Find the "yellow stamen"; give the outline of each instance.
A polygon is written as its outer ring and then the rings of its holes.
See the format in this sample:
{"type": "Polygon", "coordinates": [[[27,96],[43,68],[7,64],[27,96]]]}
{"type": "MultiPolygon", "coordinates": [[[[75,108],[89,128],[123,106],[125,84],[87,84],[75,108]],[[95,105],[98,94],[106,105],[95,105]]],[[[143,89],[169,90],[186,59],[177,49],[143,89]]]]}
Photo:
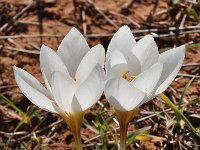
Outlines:
{"type": "Polygon", "coordinates": [[[128,74],[131,72],[129,71],[125,72],[122,76],[122,77],[130,82],[134,80],[135,78],[135,76],[131,76],[129,79],[128,74]]]}
{"type": "Polygon", "coordinates": [[[127,75],[129,74],[129,71],[128,71],[124,73],[122,77],[125,79],[127,79],[127,75]]]}
{"type": "Polygon", "coordinates": [[[135,78],[135,76],[131,76],[129,80],[128,81],[130,82],[134,80],[135,78]]]}

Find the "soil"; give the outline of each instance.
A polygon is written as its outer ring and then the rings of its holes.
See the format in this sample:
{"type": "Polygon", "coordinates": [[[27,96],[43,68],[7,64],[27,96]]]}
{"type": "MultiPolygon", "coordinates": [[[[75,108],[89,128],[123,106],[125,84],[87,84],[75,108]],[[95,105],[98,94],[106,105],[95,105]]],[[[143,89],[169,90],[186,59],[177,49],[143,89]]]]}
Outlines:
{"type": "MultiPolygon", "coordinates": [[[[199,16],[200,6],[189,2],[184,2],[179,5],[174,5],[170,2],[166,0],[135,0],[129,7],[125,7],[128,1],[126,0],[115,0],[111,1],[101,0],[93,0],[92,2],[85,0],[75,0],[71,1],[65,0],[44,0],[38,2],[35,6],[25,12],[21,17],[14,21],[6,28],[0,32],[0,92],[12,101],[17,106],[25,112],[30,112],[30,109],[35,108],[44,120],[40,125],[36,116],[32,119],[30,124],[25,124],[18,129],[28,134],[16,135],[14,136],[10,145],[2,146],[3,149],[19,149],[26,144],[28,149],[40,149],[37,142],[30,140],[33,135],[26,137],[32,130],[37,131],[46,127],[60,119],[57,115],[49,113],[39,109],[31,104],[23,95],[16,85],[13,74],[13,66],[15,65],[27,71],[36,77],[39,81],[43,82],[40,70],[39,59],[39,54],[17,51],[21,49],[39,52],[41,45],[44,44],[56,50],[63,37],[73,27],[78,28],[82,33],[86,32],[85,35],[90,46],[91,47],[99,43],[103,44],[106,49],[114,32],[121,26],[126,23],[132,30],[149,29],[166,29],[170,27],[179,27],[185,15],[185,20],[182,27],[198,25],[200,18],[195,18],[187,13],[187,8],[192,7],[199,16]],[[9,38],[1,39],[2,36],[27,35],[41,35],[49,34],[49,36],[30,38],[32,37],[9,38]],[[82,14],[85,13],[85,20],[82,14]],[[50,35],[58,35],[57,37],[50,35]],[[101,12],[105,15],[104,17],[101,12]]],[[[147,149],[151,150],[164,149],[198,149],[200,144],[200,139],[196,136],[184,125],[183,129],[177,125],[170,125],[170,122],[165,121],[155,116],[140,122],[136,122],[129,127],[130,132],[140,128],[151,126],[150,134],[158,137],[165,138],[165,140],[157,141],[136,141],[130,145],[129,149],[147,149]],[[189,143],[189,146],[183,142],[189,143]]],[[[200,46],[197,45],[200,43],[200,36],[199,32],[194,33],[180,34],[185,31],[176,31],[174,36],[155,38],[156,43],[161,51],[193,41],[194,46],[188,46],[185,59],[183,64],[200,63],[200,46]]],[[[74,144],[73,136],[65,123],[62,122],[35,134],[40,137],[48,144],[48,149],[71,149],[74,144]]],[[[2,101],[0,101],[0,110],[0,141],[6,142],[8,138],[5,133],[12,133],[20,120],[20,116],[2,101]],[[7,116],[3,110],[9,111],[7,116]]],[[[29,0],[20,0],[16,1],[10,0],[4,0],[0,2],[0,28],[8,22],[18,13],[24,8],[32,2],[29,0]]],[[[181,94],[185,86],[192,78],[179,75],[165,93],[168,96],[177,104],[181,94]]],[[[196,128],[200,128],[200,103],[193,105],[187,106],[184,113],[196,128]]],[[[200,96],[200,82],[199,78],[195,78],[188,90],[184,100],[184,104],[200,96]]],[[[141,109],[143,111],[161,111],[168,108],[158,97],[156,99],[145,104],[141,109]]],[[[179,74],[190,75],[200,75],[200,65],[183,66],[179,74]]],[[[98,135],[83,125],[81,131],[83,141],[87,140],[98,135]]],[[[90,122],[96,119],[96,114],[94,110],[102,108],[97,104],[88,111],[85,117],[90,122]]],[[[101,138],[85,143],[86,149],[95,149],[95,146],[88,146],[88,144],[102,143],[101,138]]],[[[146,114],[138,113],[133,122],[146,116],[146,114]]],[[[143,36],[153,32],[145,32],[143,33],[133,33],[135,37],[143,36]]],[[[171,33],[168,31],[160,31],[155,33],[161,35],[171,33]]],[[[174,114],[164,113],[163,116],[174,117],[174,114]]],[[[110,122],[114,127],[118,127],[114,122],[110,122]]],[[[101,99],[102,103],[106,103],[103,96],[101,99]]],[[[107,136],[108,140],[113,138],[107,136]]]]}

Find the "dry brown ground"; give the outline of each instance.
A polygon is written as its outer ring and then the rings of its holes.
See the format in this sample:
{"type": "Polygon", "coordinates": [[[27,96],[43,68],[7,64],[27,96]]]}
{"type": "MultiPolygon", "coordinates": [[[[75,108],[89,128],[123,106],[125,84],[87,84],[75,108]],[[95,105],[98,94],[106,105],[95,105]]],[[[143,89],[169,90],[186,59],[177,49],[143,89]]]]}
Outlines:
{"type": "MultiPolygon", "coordinates": [[[[195,18],[188,14],[186,10],[189,6],[195,9],[199,15],[200,6],[189,2],[184,2],[178,6],[174,6],[166,0],[136,0],[130,6],[126,7],[127,0],[93,0],[93,4],[86,0],[74,0],[74,4],[71,0],[44,0],[43,2],[39,2],[38,5],[27,10],[21,17],[14,21],[9,26],[2,30],[0,38],[4,36],[19,35],[48,35],[41,37],[14,37],[4,37],[4,39],[0,39],[0,92],[11,100],[19,107],[26,112],[32,105],[21,93],[17,87],[13,77],[13,65],[20,67],[31,73],[42,82],[38,58],[38,54],[29,53],[27,50],[38,53],[40,45],[44,44],[56,50],[64,35],[74,26],[84,33],[90,46],[100,43],[107,49],[112,34],[122,25],[126,24],[132,29],[159,29],[158,35],[166,35],[172,32],[161,30],[171,27],[180,27],[193,26],[199,24],[199,17],[195,18]],[[24,49],[24,52],[20,52],[19,49],[24,49]],[[56,38],[54,35],[58,35],[56,38]]],[[[185,145],[182,141],[191,142],[200,145],[199,139],[189,131],[187,127],[181,128],[175,125],[168,127],[164,121],[155,116],[130,126],[129,131],[147,126],[151,126],[150,134],[157,136],[166,138],[166,140],[161,142],[147,141],[148,142],[137,141],[131,145],[131,149],[185,149],[195,149],[199,147],[185,145]]],[[[36,135],[48,140],[44,141],[48,144],[48,149],[65,149],[70,148],[74,144],[72,136],[66,125],[62,122],[51,127],[36,135]]],[[[34,142],[30,142],[30,136],[25,136],[33,130],[36,131],[47,127],[52,123],[58,120],[58,116],[39,110],[39,114],[45,118],[43,123],[37,127],[37,120],[32,120],[31,124],[21,126],[20,131],[25,131],[26,134],[13,136],[13,140],[7,149],[14,149],[19,148],[24,143],[28,144],[29,149],[38,149],[38,145],[34,142]]],[[[160,37],[155,39],[160,49],[170,48],[176,46],[192,41],[195,43],[200,43],[200,36],[199,32],[200,28],[198,28],[196,33],[181,34],[184,32],[192,30],[175,31],[175,36],[160,37]]],[[[3,0],[0,4],[0,25],[1,27],[8,22],[19,12],[25,7],[30,4],[30,0],[3,0]]],[[[5,111],[11,111],[11,108],[6,106],[4,102],[0,100],[0,140],[5,142],[8,139],[5,133],[12,133],[20,119],[16,117],[16,112],[11,115],[6,115],[5,111]]],[[[177,102],[185,85],[191,78],[189,77],[178,76],[166,93],[170,98],[177,102]]],[[[185,114],[195,127],[199,127],[200,115],[199,103],[195,105],[187,107],[185,114]],[[191,115],[196,113],[196,117],[191,115]]],[[[200,47],[199,45],[188,48],[184,64],[195,63],[200,63],[200,47]]],[[[196,78],[189,89],[185,98],[187,102],[200,96],[200,79],[196,78]]],[[[158,99],[144,105],[140,110],[154,111],[152,110],[160,111],[169,108],[158,99]]],[[[188,75],[200,75],[200,65],[183,67],[180,73],[188,75]]],[[[83,140],[89,139],[97,135],[84,126],[81,131],[83,140]]],[[[94,111],[97,107],[93,107],[86,115],[87,120],[95,119],[96,114],[94,111]]],[[[134,33],[134,37],[142,36],[150,32],[134,33]]],[[[138,114],[135,119],[137,120],[148,115],[138,114]]],[[[98,139],[89,143],[102,142],[98,139]]],[[[163,114],[163,116],[169,116],[173,117],[175,115],[163,114]]],[[[94,149],[94,146],[92,146],[85,149],[94,149]]]]}

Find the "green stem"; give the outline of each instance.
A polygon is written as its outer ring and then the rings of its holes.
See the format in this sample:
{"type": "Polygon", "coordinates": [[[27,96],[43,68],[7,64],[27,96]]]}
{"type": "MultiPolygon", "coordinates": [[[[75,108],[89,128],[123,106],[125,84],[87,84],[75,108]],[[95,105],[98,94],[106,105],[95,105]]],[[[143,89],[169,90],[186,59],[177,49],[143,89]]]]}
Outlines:
{"type": "Polygon", "coordinates": [[[120,150],[126,150],[126,139],[127,135],[128,123],[120,122],[120,150]]]}
{"type": "Polygon", "coordinates": [[[130,111],[120,111],[116,109],[115,110],[116,116],[119,122],[120,126],[120,150],[126,150],[126,146],[127,132],[128,127],[129,123],[133,118],[135,116],[139,109],[137,108],[135,109],[134,109],[130,111]]]}
{"type": "Polygon", "coordinates": [[[81,139],[80,130],[75,130],[77,131],[73,131],[75,132],[73,133],[76,145],[76,149],[79,150],[83,150],[81,139]]]}
{"type": "Polygon", "coordinates": [[[70,113],[62,113],[64,112],[60,113],[60,114],[71,130],[75,140],[76,148],[78,150],[83,150],[83,148],[81,140],[81,136],[80,132],[82,123],[83,121],[83,119],[85,112],[77,112],[72,114],[70,113]]]}

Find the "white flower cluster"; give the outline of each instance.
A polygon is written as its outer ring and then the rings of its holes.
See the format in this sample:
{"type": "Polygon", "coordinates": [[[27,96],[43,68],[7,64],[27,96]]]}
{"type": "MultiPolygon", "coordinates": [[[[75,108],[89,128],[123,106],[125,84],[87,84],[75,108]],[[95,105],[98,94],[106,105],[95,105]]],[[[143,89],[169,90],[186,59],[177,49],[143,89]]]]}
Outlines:
{"type": "Polygon", "coordinates": [[[104,91],[106,97],[108,101],[115,109],[119,121],[124,119],[119,119],[127,113],[127,124],[140,106],[146,102],[152,99],[164,91],[172,82],[181,68],[185,54],[185,45],[175,48],[159,54],[157,46],[152,36],[153,35],[147,35],[137,42],[136,42],[132,33],[128,26],[122,26],[114,35],[108,47],[106,57],[105,54],[105,50],[101,44],[95,46],[90,49],[84,37],[76,28],[72,28],[70,32],[65,37],[58,48],[57,52],[44,45],[41,47],[40,58],[41,71],[45,82],[45,87],[40,82],[27,72],[15,66],[14,67],[14,73],[16,81],[23,94],[34,104],[43,109],[54,113],[58,113],[66,121],[74,135],[78,145],[78,149],[82,149],[79,133],[85,111],[88,109],[98,101],[104,91]]]}
{"type": "Polygon", "coordinates": [[[108,47],[105,66],[106,74],[106,79],[104,76],[104,71],[105,51],[102,45],[96,45],[90,49],[84,37],[76,28],[72,28],[70,32],[65,37],[58,48],[57,52],[44,45],[41,47],[40,58],[41,70],[45,83],[45,87],[31,75],[20,68],[14,67],[15,78],[18,85],[25,96],[33,103],[39,107],[48,111],[57,113],[62,112],[73,112],[84,111],[96,103],[104,91],[109,103],[117,109],[123,111],[129,111],[152,99],[163,91],[169,86],[176,76],[182,65],[185,54],[185,46],[178,47],[159,54],[157,45],[151,35],[147,35],[137,42],[136,42],[132,33],[128,26],[122,26],[114,35],[108,47]],[[103,87],[106,82],[105,88],[103,87]]]}

